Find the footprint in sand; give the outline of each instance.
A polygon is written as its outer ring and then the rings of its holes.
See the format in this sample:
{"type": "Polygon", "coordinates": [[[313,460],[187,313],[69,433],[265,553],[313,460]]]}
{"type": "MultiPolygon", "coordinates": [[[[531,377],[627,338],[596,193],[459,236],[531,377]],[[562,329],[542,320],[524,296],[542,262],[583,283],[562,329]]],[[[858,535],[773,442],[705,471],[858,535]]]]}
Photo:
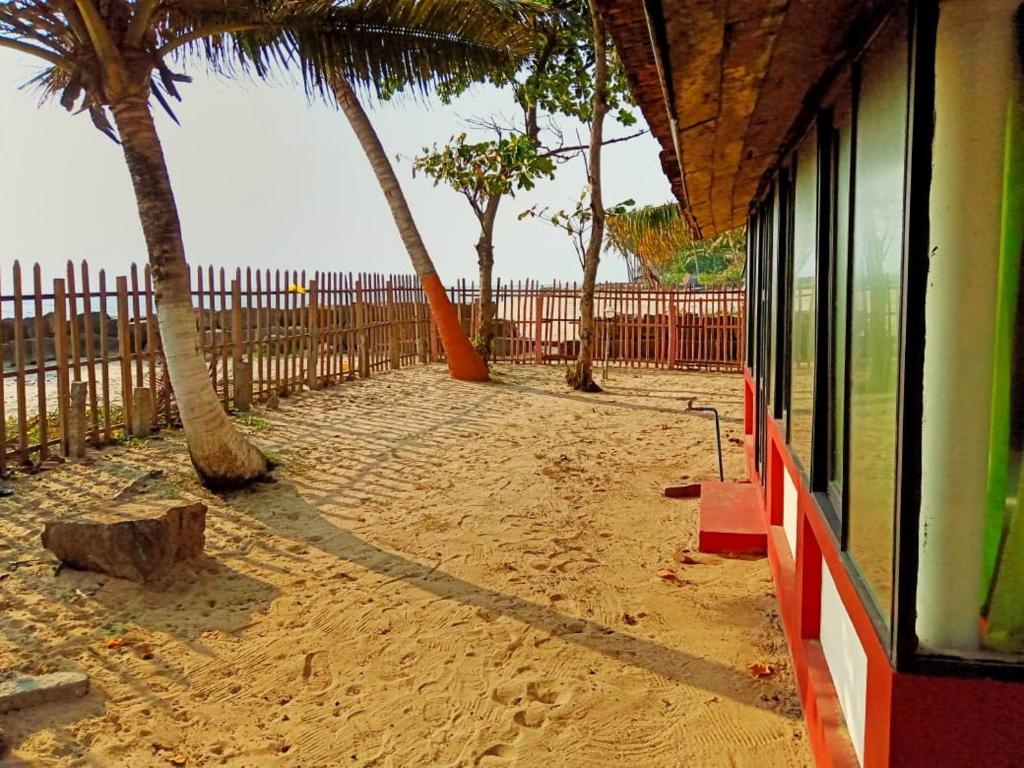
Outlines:
{"type": "Polygon", "coordinates": [[[527,696],[530,700],[544,704],[551,705],[558,705],[566,703],[570,697],[568,691],[561,690],[559,684],[545,681],[534,681],[527,684],[527,696]]]}
{"type": "Polygon", "coordinates": [[[499,743],[483,751],[477,758],[475,764],[478,765],[489,765],[494,763],[487,758],[503,758],[509,754],[513,749],[511,745],[499,743]]]}
{"type": "Polygon", "coordinates": [[[519,726],[532,729],[540,728],[547,721],[547,715],[542,706],[535,705],[528,708],[517,711],[513,718],[514,722],[519,726]]]}
{"type": "Polygon", "coordinates": [[[500,684],[492,690],[491,697],[493,701],[507,706],[512,705],[517,705],[523,700],[522,689],[520,684],[512,682],[500,683],[500,684]]]}
{"type": "Polygon", "coordinates": [[[334,687],[334,674],[329,659],[323,651],[313,651],[305,654],[302,675],[304,685],[314,694],[323,694],[334,687]]]}

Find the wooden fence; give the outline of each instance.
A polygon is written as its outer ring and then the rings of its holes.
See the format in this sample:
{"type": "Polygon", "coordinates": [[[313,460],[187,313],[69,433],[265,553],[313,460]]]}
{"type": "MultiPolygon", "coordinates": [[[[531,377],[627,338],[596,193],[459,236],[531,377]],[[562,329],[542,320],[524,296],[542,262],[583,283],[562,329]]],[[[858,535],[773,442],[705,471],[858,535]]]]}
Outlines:
{"type": "MultiPolygon", "coordinates": [[[[595,361],[618,365],[718,371],[742,371],[745,292],[741,289],[713,289],[698,291],[643,288],[633,284],[600,286],[595,293],[595,316],[596,320],[595,361]]],[[[576,359],[579,349],[579,313],[580,291],[577,283],[543,286],[531,280],[505,284],[498,280],[494,292],[497,322],[495,360],[518,363],[558,363],[576,359]]],[[[463,282],[448,290],[455,304],[472,312],[466,329],[475,336],[479,329],[479,290],[474,284],[463,282]]]]}
{"type": "MultiPolygon", "coordinates": [[[[104,269],[92,274],[87,263],[67,265],[66,275],[45,285],[38,264],[26,275],[16,261],[8,274],[0,274],[0,469],[53,455],[75,455],[86,443],[97,446],[176,423],[177,413],[161,350],[150,271],[133,265],[126,276],[108,276],[104,269]]],[[[252,399],[262,401],[444,357],[424,295],[413,276],[284,271],[196,268],[190,280],[200,342],[214,387],[225,408],[245,410],[252,399]]],[[[603,285],[596,297],[598,323],[597,360],[614,364],[739,371],[742,358],[743,291],[684,292],[603,285]]],[[[513,284],[497,283],[498,329],[496,360],[517,363],[553,363],[574,358],[578,350],[578,288],[566,285],[546,286],[529,281],[513,284]]],[[[478,290],[463,282],[448,291],[467,333],[475,334],[479,324],[478,290]]]]}

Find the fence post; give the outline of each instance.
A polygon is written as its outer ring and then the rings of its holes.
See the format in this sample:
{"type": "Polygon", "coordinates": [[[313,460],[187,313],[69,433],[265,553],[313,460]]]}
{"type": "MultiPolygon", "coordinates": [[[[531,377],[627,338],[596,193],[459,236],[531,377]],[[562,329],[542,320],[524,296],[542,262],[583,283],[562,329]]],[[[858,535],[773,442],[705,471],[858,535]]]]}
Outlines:
{"type": "Polygon", "coordinates": [[[123,276],[117,276],[116,283],[117,327],[121,377],[121,392],[125,433],[128,434],[131,428],[133,411],[131,371],[131,344],[128,314],[127,277],[123,276]]]}
{"type": "Polygon", "coordinates": [[[152,430],[154,406],[151,388],[145,387],[137,387],[133,389],[132,401],[133,407],[130,431],[133,436],[138,438],[150,436],[152,430]]]}
{"type": "Polygon", "coordinates": [[[396,370],[401,367],[400,346],[398,316],[398,311],[394,294],[393,282],[390,277],[386,284],[386,292],[388,335],[388,339],[391,369],[396,370]]]}
{"type": "Polygon", "coordinates": [[[84,458],[86,451],[86,436],[87,432],[86,419],[86,401],[88,393],[88,385],[80,380],[70,384],[70,391],[69,426],[67,434],[67,456],[73,459],[79,459],[84,458]]]}
{"type": "Polygon", "coordinates": [[[541,290],[535,298],[535,338],[534,342],[535,362],[538,364],[542,363],[544,357],[542,348],[544,299],[543,293],[541,290]]]}
{"type": "Polygon", "coordinates": [[[678,335],[677,331],[678,321],[678,308],[675,298],[674,292],[669,292],[669,309],[668,316],[669,320],[667,352],[668,357],[667,364],[669,369],[675,368],[678,352],[678,335]]]}
{"type": "Polygon", "coordinates": [[[49,441],[48,418],[46,391],[46,360],[45,343],[46,339],[45,322],[43,310],[41,269],[39,263],[34,263],[33,271],[34,307],[35,315],[34,319],[35,341],[34,348],[37,385],[37,412],[40,459],[45,460],[49,453],[49,441]]]}
{"type": "Polygon", "coordinates": [[[437,326],[429,304],[427,308],[428,325],[430,341],[429,343],[430,349],[430,362],[436,362],[442,359],[443,354],[443,350],[440,343],[437,326]]]}
{"type": "Polygon", "coordinates": [[[26,374],[26,346],[25,327],[23,319],[23,296],[21,264],[15,259],[12,272],[14,303],[15,384],[17,395],[18,451],[21,463],[28,463],[29,459],[27,424],[27,410],[25,380],[26,374]]]}
{"type": "MultiPolygon", "coordinates": [[[[4,475],[6,468],[7,444],[7,421],[6,410],[4,402],[4,391],[3,371],[6,361],[3,351],[4,346],[3,317],[2,301],[0,301],[0,478],[4,475]]],[[[2,295],[2,275],[0,275],[0,295],[2,295]]]]}
{"type": "Polygon", "coordinates": [[[235,278],[230,282],[231,298],[231,328],[232,362],[233,368],[238,366],[243,360],[243,320],[241,306],[241,288],[239,279],[235,278]]]}
{"type": "Polygon", "coordinates": [[[356,338],[359,378],[365,379],[370,377],[369,362],[368,337],[366,325],[366,309],[363,292],[362,277],[356,279],[356,338]]]}
{"type": "Polygon", "coordinates": [[[252,395],[252,363],[245,359],[243,341],[244,331],[240,281],[237,277],[231,280],[231,326],[232,360],[231,385],[234,408],[239,411],[248,411],[251,405],[252,395]]]}
{"type": "Polygon", "coordinates": [[[429,309],[424,303],[416,303],[416,315],[417,351],[418,359],[421,364],[425,364],[429,362],[429,345],[428,341],[430,317],[429,309]]]}
{"type": "Polygon", "coordinates": [[[61,455],[67,457],[69,453],[68,433],[69,429],[68,403],[69,393],[69,379],[68,356],[66,329],[66,294],[65,281],[61,279],[54,279],[54,325],[53,329],[54,341],[54,351],[57,367],[57,387],[58,413],[61,455]]]}
{"type": "Polygon", "coordinates": [[[319,377],[318,366],[321,344],[319,324],[319,302],[318,283],[315,279],[310,282],[308,292],[309,343],[307,353],[307,363],[306,367],[307,379],[306,386],[311,390],[319,389],[319,377]]]}

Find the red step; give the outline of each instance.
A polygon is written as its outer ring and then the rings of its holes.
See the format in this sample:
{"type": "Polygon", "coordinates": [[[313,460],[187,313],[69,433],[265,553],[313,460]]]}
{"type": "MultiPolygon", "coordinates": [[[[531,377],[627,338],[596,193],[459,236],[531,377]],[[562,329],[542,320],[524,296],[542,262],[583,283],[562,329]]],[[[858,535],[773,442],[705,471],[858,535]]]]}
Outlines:
{"type": "Polygon", "coordinates": [[[750,483],[727,483],[715,481],[704,481],[701,490],[699,533],[699,551],[707,553],[762,554],[767,553],[767,534],[763,515],[759,507],[757,489],[750,483]]]}

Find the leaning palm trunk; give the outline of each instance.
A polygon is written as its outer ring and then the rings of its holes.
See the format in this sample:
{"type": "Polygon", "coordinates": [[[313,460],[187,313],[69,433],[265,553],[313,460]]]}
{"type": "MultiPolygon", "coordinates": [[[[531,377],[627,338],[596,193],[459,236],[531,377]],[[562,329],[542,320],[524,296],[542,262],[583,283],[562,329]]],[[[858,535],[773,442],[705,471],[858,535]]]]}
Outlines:
{"type": "Polygon", "coordinates": [[[584,272],[580,306],[580,350],[575,364],[569,368],[566,377],[567,383],[572,389],[589,392],[600,392],[600,387],[593,381],[592,370],[595,338],[594,297],[601,250],[604,235],[605,213],[603,205],[601,182],[601,151],[603,140],[603,124],[607,108],[607,73],[606,36],[603,19],[595,6],[594,0],[590,0],[590,6],[593,30],[595,59],[593,107],[588,164],[592,221],[588,243],[584,255],[584,272]]]}
{"type": "Polygon", "coordinates": [[[191,306],[187,267],[177,211],[159,139],[145,97],[114,103],[112,110],[133,184],[153,275],[159,328],[168,370],[193,464],[203,481],[210,487],[221,488],[243,485],[264,476],[268,469],[265,457],[234,429],[217,398],[200,351],[195,317],[191,306]]]}
{"type": "Polygon", "coordinates": [[[426,294],[431,311],[437,326],[451,376],[456,379],[470,381],[488,381],[487,365],[470,342],[460,323],[454,308],[439,278],[414,221],[396,175],[379,138],[350,84],[340,76],[332,82],[336,100],[349,121],[369,161],[384,194],[415,271],[426,294]]]}

